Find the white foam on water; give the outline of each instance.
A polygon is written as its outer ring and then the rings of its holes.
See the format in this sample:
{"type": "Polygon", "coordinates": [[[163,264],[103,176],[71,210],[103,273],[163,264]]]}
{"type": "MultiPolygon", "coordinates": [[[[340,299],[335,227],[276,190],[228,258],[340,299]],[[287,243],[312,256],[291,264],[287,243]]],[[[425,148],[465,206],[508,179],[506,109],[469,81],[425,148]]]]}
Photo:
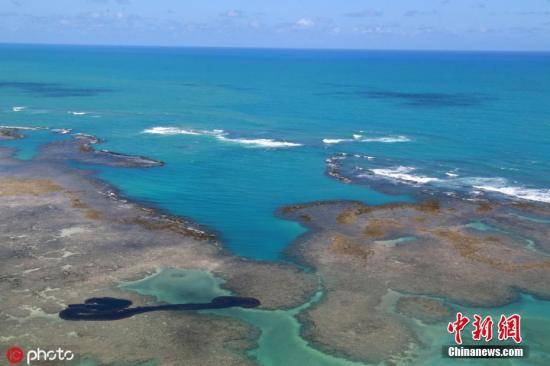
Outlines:
{"type": "Polygon", "coordinates": [[[26,107],[24,106],[13,106],[12,109],[13,112],[20,112],[26,109],[26,107]]]}
{"type": "Polygon", "coordinates": [[[321,141],[325,144],[337,144],[339,143],[353,141],[350,139],[330,139],[326,138],[321,141]]]}
{"type": "Polygon", "coordinates": [[[68,134],[72,132],[72,129],[60,128],[55,128],[50,131],[60,134],[68,134]]]}
{"type": "Polygon", "coordinates": [[[244,138],[236,139],[228,138],[223,135],[216,135],[216,138],[221,141],[241,144],[253,147],[279,148],[295,147],[302,146],[302,144],[284,141],[278,141],[270,139],[242,139],[244,138]]]}
{"type": "MultiPolygon", "coordinates": [[[[421,184],[425,184],[439,181],[441,180],[437,178],[411,174],[411,173],[417,169],[413,167],[401,166],[390,168],[385,168],[369,169],[373,174],[387,178],[395,179],[396,180],[410,183],[421,184]]],[[[358,177],[365,177],[363,174],[358,177]]]]}
{"type": "Polygon", "coordinates": [[[361,158],[369,160],[373,160],[374,158],[373,156],[363,155],[358,154],[354,154],[353,157],[357,158],[361,158]]]}
{"type": "Polygon", "coordinates": [[[395,135],[393,136],[388,136],[372,138],[366,138],[361,140],[361,141],[366,142],[371,142],[390,143],[409,142],[412,140],[408,137],[403,135],[395,135]]]}
{"type": "Polygon", "coordinates": [[[143,130],[142,133],[152,134],[169,135],[176,135],[180,134],[189,135],[201,135],[201,133],[197,131],[181,129],[182,128],[170,127],[151,127],[153,128],[143,130]]]}
{"type": "MultiPolygon", "coordinates": [[[[380,177],[398,182],[412,184],[429,185],[436,189],[441,190],[448,195],[455,195],[457,191],[467,192],[472,196],[479,196],[491,193],[503,195],[509,198],[533,201],[545,203],[550,203],[550,188],[525,187],[517,183],[512,183],[504,177],[484,177],[468,176],[462,177],[457,173],[458,169],[453,169],[444,173],[448,178],[441,178],[428,176],[420,174],[415,174],[417,167],[399,165],[380,168],[355,168],[356,171],[367,171],[356,175],[357,177],[366,179],[373,178],[373,176],[380,177]]],[[[336,159],[344,159],[346,155],[339,157],[335,157],[327,161],[329,165],[335,163],[336,159]]],[[[363,156],[371,161],[372,157],[363,156]]],[[[360,155],[352,155],[356,158],[360,155]]]]}
{"type": "Polygon", "coordinates": [[[71,114],[77,116],[84,115],[88,114],[88,112],[74,111],[69,111],[66,113],[71,114]]]}
{"type": "Polygon", "coordinates": [[[224,130],[219,129],[209,130],[197,130],[183,129],[175,127],[160,127],[160,126],[144,130],[142,133],[169,135],[195,135],[212,136],[221,141],[226,142],[240,144],[246,146],[253,147],[276,148],[285,148],[302,146],[302,144],[292,142],[261,138],[262,139],[233,138],[229,138],[224,130]]]}
{"type": "Polygon", "coordinates": [[[336,144],[346,142],[369,142],[390,143],[409,142],[412,140],[408,137],[403,135],[394,135],[378,137],[369,137],[365,138],[362,134],[353,134],[351,138],[336,139],[334,138],[325,138],[321,141],[326,144],[336,144]]]}
{"type": "Polygon", "coordinates": [[[500,180],[492,180],[497,182],[493,184],[489,184],[477,185],[473,186],[474,188],[482,191],[489,192],[499,193],[508,196],[525,200],[535,201],[547,203],[550,203],[550,189],[543,189],[529,188],[518,186],[509,186],[502,184],[497,183],[500,180]]]}

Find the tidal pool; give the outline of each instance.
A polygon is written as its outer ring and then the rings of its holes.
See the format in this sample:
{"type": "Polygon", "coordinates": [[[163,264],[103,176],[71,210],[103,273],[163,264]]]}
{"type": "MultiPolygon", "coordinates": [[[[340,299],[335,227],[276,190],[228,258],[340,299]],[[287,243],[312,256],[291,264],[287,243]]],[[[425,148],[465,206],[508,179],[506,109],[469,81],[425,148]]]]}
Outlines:
{"type": "MultiPolygon", "coordinates": [[[[259,364],[267,366],[303,366],[307,365],[326,366],[358,366],[363,364],[349,361],[326,354],[311,347],[300,335],[300,325],[295,316],[322,298],[322,291],[317,291],[308,302],[296,308],[288,310],[269,310],[236,308],[200,311],[205,314],[214,314],[242,320],[258,328],[261,332],[257,348],[249,352],[250,356],[258,360],[259,364]]],[[[214,297],[231,295],[231,293],[221,287],[223,280],[217,278],[210,273],[198,270],[164,269],[150,276],[138,281],[121,284],[120,288],[126,291],[133,291],[143,295],[156,297],[157,301],[169,303],[208,302],[214,297]]]]}

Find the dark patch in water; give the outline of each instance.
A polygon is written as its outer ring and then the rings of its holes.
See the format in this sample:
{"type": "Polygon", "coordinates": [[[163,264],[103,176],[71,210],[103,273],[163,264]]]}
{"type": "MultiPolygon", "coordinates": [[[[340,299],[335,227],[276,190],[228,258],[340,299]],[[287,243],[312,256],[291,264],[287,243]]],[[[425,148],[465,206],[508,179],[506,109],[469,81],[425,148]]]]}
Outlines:
{"type": "Polygon", "coordinates": [[[43,97],[52,97],[56,98],[71,97],[89,97],[108,92],[112,92],[114,90],[102,88],[83,88],[69,87],[54,83],[27,82],[5,81],[0,83],[0,88],[18,89],[26,93],[34,94],[43,97]]]}
{"type": "Polygon", "coordinates": [[[348,83],[342,83],[328,82],[324,82],[320,84],[323,86],[339,88],[356,88],[361,87],[361,85],[348,83]]]}
{"type": "Polygon", "coordinates": [[[230,84],[226,84],[228,83],[224,84],[214,84],[213,86],[220,88],[226,89],[232,91],[249,91],[258,90],[256,89],[251,87],[241,86],[230,84]]]}
{"type": "Polygon", "coordinates": [[[450,106],[470,106],[477,105],[487,99],[478,94],[460,93],[447,93],[425,92],[404,92],[382,91],[362,91],[364,92],[358,92],[368,98],[375,99],[386,99],[402,101],[407,105],[414,106],[441,107],[450,106]]]}
{"type": "Polygon", "coordinates": [[[59,313],[59,317],[64,320],[75,321],[85,320],[86,321],[107,321],[123,319],[147,312],[172,310],[174,311],[189,310],[220,309],[234,307],[253,308],[261,305],[260,301],[254,298],[247,297],[225,296],[215,297],[210,303],[167,304],[165,305],[145,306],[130,308],[132,302],[128,300],[108,297],[87,299],[84,304],[71,304],[59,313]]]}
{"type": "Polygon", "coordinates": [[[316,95],[326,96],[347,97],[359,97],[378,100],[391,100],[401,102],[405,105],[417,107],[433,107],[476,106],[490,99],[486,96],[479,93],[451,93],[429,92],[408,92],[367,89],[358,85],[348,84],[325,83],[324,85],[329,87],[342,89],[316,93],[316,95]]]}
{"type": "Polygon", "coordinates": [[[201,85],[197,83],[185,82],[184,83],[180,83],[181,86],[188,87],[200,87],[201,85]]]}
{"type": "Polygon", "coordinates": [[[211,87],[229,90],[230,91],[251,91],[258,90],[252,87],[236,85],[227,83],[211,84],[201,84],[189,82],[186,82],[178,84],[185,87],[207,87],[205,88],[211,87]]]}

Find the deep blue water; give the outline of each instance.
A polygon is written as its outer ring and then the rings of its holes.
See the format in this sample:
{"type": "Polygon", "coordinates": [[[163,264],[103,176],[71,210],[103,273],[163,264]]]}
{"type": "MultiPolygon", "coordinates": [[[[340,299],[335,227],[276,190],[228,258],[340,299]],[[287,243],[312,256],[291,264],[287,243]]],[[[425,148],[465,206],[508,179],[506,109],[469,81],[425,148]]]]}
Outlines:
{"type": "MultiPolygon", "coordinates": [[[[358,155],[346,157],[344,163],[350,175],[376,173],[376,177],[418,186],[432,187],[443,191],[456,190],[503,193],[505,197],[550,202],[550,53],[464,53],[138,48],[0,45],[0,125],[63,128],[95,135],[107,141],[100,148],[126,153],[144,155],[167,162],[163,168],[127,169],[100,168],[100,176],[115,184],[128,196],[149,202],[217,230],[228,247],[239,255],[274,260],[289,243],[305,230],[297,224],[275,218],[274,211],[283,204],[329,199],[355,199],[375,204],[411,198],[380,193],[364,186],[344,184],[325,175],[325,160],[339,152],[358,155]]],[[[28,139],[4,143],[21,149],[21,158],[30,158],[38,145],[61,137],[47,131],[27,131],[28,139]]]]}

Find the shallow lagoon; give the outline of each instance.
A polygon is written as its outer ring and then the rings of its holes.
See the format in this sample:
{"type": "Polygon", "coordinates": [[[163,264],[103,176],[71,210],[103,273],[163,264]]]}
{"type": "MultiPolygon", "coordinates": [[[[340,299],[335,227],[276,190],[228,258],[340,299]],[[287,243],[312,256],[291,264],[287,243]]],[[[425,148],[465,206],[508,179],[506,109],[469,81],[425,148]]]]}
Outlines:
{"type": "MultiPolygon", "coordinates": [[[[326,366],[359,366],[360,364],[333,357],[310,347],[308,343],[299,336],[301,324],[294,318],[302,311],[321,299],[323,293],[319,291],[313,295],[310,301],[296,308],[287,310],[268,310],[233,308],[212,311],[208,310],[200,313],[226,316],[242,320],[260,329],[261,333],[258,343],[258,348],[250,351],[250,356],[256,358],[261,365],[270,366],[282,365],[295,366],[313,365],[326,366]]],[[[138,292],[143,295],[155,297],[157,301],[170,303],[207,302],[218,296],[230,295],[229,291],[222,289],[223,282],[207,272],[196,270],[187,270],[165,269],[141,280],[120,285],[121,290],[138,292]]]]}

